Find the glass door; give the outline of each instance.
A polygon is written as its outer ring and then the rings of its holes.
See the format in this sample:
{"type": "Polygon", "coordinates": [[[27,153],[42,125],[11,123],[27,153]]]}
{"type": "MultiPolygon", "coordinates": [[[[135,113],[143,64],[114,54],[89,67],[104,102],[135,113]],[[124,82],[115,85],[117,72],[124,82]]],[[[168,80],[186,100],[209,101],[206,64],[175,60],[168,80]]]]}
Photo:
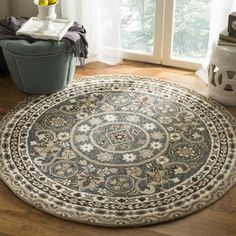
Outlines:
{"type": "Polygon", "coordinates": [[[210,27],[211,11],[211,0],[167,0],[165,7],[165,16],[164,33],[162,63],[168,65],[186,68],[198,69],[203,60],[205,59],[208,51],[209,31],[210,27]]]}
{"type": "Polygon", "coordinates": [[[199,68],[201,63],[206,56],[208,49],[209,32],[211,13],[211,0],[121,0],[121,35],[123,52],[123,57],[128,59],[148,62],[185,68],[194,69],[199,68]]]}
{"type": "Polygon", "coordinates": [[[123,57],[127,59],[142,61],[160,64],[161,62],[161,55],[162,45],[161,45],[163,34],[163,24],[164,4],[164,0],[121,0],[121,39],[123,51],[123,57]]]}

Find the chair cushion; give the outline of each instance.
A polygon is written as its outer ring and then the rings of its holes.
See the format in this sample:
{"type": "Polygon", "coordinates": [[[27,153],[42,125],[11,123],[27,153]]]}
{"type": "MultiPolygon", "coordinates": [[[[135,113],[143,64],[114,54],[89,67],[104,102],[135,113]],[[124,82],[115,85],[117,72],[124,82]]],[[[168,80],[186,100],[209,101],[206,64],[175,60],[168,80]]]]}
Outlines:
{"type": "Polygon", "coordinates": [[[60,41],[59,42],[55,41],[36,41],[32,43],[27,42],[29,41],[23,40],[8,40],[8,41],[5,47],[7,51],[13,54],[24,56],[41,56],[52,55],[62,53],[67,51],[67,47],[65,43],[60,41]]]}

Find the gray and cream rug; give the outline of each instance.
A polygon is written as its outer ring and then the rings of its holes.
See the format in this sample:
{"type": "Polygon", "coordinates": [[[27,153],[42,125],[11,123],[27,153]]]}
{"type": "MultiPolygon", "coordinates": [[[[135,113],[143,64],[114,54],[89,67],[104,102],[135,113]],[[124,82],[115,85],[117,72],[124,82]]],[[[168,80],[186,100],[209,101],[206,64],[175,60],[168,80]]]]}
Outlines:
{"type": "Polygon", "coordinates": [[[4,117],[1,123],[0,173],[1,178],[17,196],[33,206],[59,217],[79,222],[109,226],[118,226],[145,225],[163,222],[179,218],[200,210],[220,198],[236,181],[236,120],[220,105],[184,88],[162,81],[143,77],[115,75],[89,77],[71,85],[66,90],[45,96],[33,96],[24,101],[4,117]]]}

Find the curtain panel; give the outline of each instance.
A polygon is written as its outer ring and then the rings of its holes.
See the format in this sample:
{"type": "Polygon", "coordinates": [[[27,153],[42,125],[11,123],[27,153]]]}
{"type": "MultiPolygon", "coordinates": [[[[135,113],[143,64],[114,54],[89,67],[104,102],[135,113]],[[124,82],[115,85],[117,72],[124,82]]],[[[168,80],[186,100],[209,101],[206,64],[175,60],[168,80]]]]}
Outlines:
{"type": "Polygon", "coordinates": [[[72,20],[75,20],[84,25],[84,26],[87,31],[87,38],[89,45],[89,57],[87,62],[96,61],[100,61],[104,62],[108,64],[117,64],[122,61],[121,54],[120,20],[119,0],[61,0],[62,17],[68,18],[72,20]]]}

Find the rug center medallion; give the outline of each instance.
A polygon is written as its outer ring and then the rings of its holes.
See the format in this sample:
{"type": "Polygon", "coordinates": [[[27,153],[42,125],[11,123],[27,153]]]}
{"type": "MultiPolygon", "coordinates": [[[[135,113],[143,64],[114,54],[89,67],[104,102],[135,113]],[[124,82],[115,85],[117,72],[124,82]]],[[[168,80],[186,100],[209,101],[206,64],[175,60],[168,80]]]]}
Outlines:
{"type": "Polygon", "coordinates": [[[117,112],[115,113],[103,113],[91,116],[75,124],[71,133],[71,145],[74,151],[89,161],[100,165],[123,166],[128,166],[146,163],[161,155],[167,149],[169,141],[166,129],[158,122],[144,115],[125,112],[117,112]],[[149,155],[144,158],[142,154],[145,150],[150,152],[149,155]],[[97,155],[91,155],[91,152],[97,153],[97,155]]]}

